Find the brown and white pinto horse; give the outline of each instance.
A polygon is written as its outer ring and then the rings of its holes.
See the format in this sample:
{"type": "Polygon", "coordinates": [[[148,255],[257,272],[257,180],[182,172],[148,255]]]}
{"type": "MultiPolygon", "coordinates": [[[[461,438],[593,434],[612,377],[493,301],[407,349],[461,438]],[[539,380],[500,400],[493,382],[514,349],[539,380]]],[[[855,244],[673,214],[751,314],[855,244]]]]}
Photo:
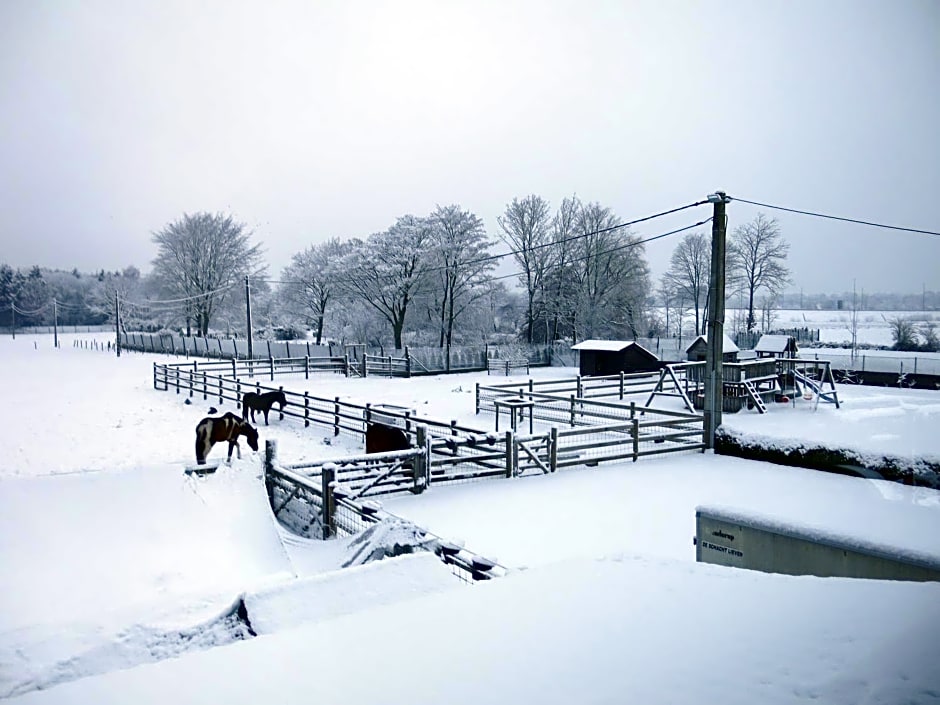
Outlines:
{"type": "Polygon", "coordinates": [[[220,417],[207,417],[200,421],[196,428],[196,440],[195,447],[197,464],[202,465],[206,463],[206,457],[215,443],[228,441],[229,445],[227,460],[231,461],[233,449],[238,450],[238,458],[241,458],[240,448],[238,444],[239,435],[244,435],[253,452],[258,450],[258,433],[256,429],[233,413],[229,412],[220,417]]]}

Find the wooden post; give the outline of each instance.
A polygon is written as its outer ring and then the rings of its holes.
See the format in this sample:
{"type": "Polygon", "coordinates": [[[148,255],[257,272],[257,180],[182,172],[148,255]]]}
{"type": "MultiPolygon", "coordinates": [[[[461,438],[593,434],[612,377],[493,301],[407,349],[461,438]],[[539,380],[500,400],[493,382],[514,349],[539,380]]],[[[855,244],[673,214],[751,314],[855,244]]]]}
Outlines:
{"type": "Polygon", "coordinates": [[[193,362],[193,368],[191,372],[190,370],[188,375],[189,379],[189,395],[192,399],[194,390],[194,378],[197,373],[198,365],[197,361],[195,359],[193,362]]]}
{"type": "Polygon", "coordinates": [[[638,457],[639,430],[638,427],[639,421],[637,418],[633,418],[631,432],[633,444],[633,462],[637,462],[638,457]]]}
{"type": "Polygon", "coordinates": [[[203,390],[203,397],[206,401],[208,397],[208,382],[207,375],[205,371],[202,372],[203,390]]]}
{"type": "Polygon", "coordinates": [[[340,397],[336,396],[334,400],[334,436],[338,436],[340,432],[340,397]]]}
{"type": "Polygon", "coordinates": [[[414,488],[415,494],[424,490],[427,484],[428,468],[430,460],[427,428],[424,424],[416,426],[416,439],[415,446],[422,449],[424,451],[421,456],[415,457],[413,465],[413,472],[414,488]]]}
{"type": "Polygon", "coordinates": [[[345,353],[343,358],[344,364],[344,373],[347,378],[350,376],[349,355],[345,353]]]}
{"type": "Polygon", "coordinates": [[[505,447],[506,459],[505,457],[506,475],[507,478],[512,478],[514,474],[513,457],[513,451],[515,447],[514,436],[513,432],[510,430],[505,432],[505,447]]]}
{"type": "Polygon", "coordinates": [[[269,355],[270,377],[270,381],[274,382],[274,360],[273,356],[269,355]]]}
{"type": "Polygon", "coordinates": [[[219,403],[221,406],[224,402],[223,387],[223,377],[220,375],[218,379],[219,385],[219,403]]]}
{"type": "Polygon", "coordinates": [[[575,411],[576,405],[575,401],[576,397],[573,393],[570,397],[570,426],[573,427],[575,426],[575,411]]]}
{"type": "Polygon", "coordinates": [[[405,346],[406,375],[409,379],[412,375],[412,363],[410,354],[410,350],[408,346],[405,346]]]}
{"type": "Polygon", "coordinates": [[[703,422],[703,440],[706,448],[714,449],[715,433],[722,421],[723,399],[723,365],[722,361],[724,329],[725,301],[726,231],[727,224],[726,205],[729,200],[724,192],[719,191],[714,194],[709,195],[708,199],[713,205],[710,279],[708,297],[708,313],[706,349],[706,359],[703,422]]]}
{"type": "Polygon", "coordinates": [[[582,378],[580,374],[576,378],[576,391],[579,398],[583,396],[583,391],[582,378]]]}
{"type": "MultiPolygon", "coordinates": [[[[283,407],[282,406],[279,412],[279,420],[283,421],[284,417],[283,407]]],[[[279,386],[279,391],[283,394],[284,389],[283,386],[279,386]]]]}
{"type": "Polygon", "coordinates": [[[480,411],[480,384],[478,381],[475,385],[475,414],[478,415],[480,411]]]}
{"type": "Polygon", "coordinates": [[[179,367],[174,367],[175,375],[175,380],[176,392],[179,396],[180,392],[180,372],[179,367]]]}
{"type": "Polygon", "coordinates": [[[554,473],[557,469],[558,431],[557,427],[552,426],[550,430],[549,443],[550,443],[549,452],[549,464],[550,472],[554,473]]]}
{"type": "Polygon", "coordinates": [[[157,364],[155,361],[153,364],[153,386],[156,391],[157,387],[157,364]]]}
{"type": "Polygon", "coordinates": [[[620,370],[619,389],[619,399],[623,401],[624,393],[624,372],[620,370]]]}
{"type": "Polygon", "coordinates": [[[364,352],[362,360],[361,373],[362,378],[366,378],[368,374],[368,353],[364,352]]]}
{"type": "Polygon", "coordinates": [[[233,379],[237,379],[237,373],[236,360],[234,357],[231,361],[232,371],[232,375],[233,379]]]}
{"type": "Polygon", "coordinates": [[[305,427],[309,427],[310,423],[309,418],[309,395],[306,390],[304,393],[304,417],[305,427]]]}
{"type": "Polygon", "coordinates": [[[335,536],[335,512],[334,499],[331,484],[335,479],[335,465],[331,463],[327,463],[322,467],[321,474],[321,486],[322,498],[321,515],[323,538],[327,539],[335,536]]]}
{"type": "Polygon", "coordinates": [[[635,402],[631,401],[630,406],[630,419],[632,420],[636,418],[636,406],[635,402]]]}
{"type": "Polygon", "coordinates": [[[270,504],[272,500],[273,481],[269,477],[273,469],[277,454],[277,441],[274,439],[266,439],[265,444],[264,469],[264,478],[267,492],[270,504]]]}
{"type": "Polygon", "coordinates": [[[306,355],[304,359],[305,371],[305,379],[309,380],[309,367],[310,359],[309,355],[306,355]]]}

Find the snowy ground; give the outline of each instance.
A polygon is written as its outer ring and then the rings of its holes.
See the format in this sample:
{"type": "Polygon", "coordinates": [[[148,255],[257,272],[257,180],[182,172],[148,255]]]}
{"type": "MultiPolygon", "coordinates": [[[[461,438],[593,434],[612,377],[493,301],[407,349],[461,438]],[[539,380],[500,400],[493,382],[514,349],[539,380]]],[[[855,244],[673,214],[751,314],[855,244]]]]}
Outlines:
{"type": "MultiPolygon", "coordinates": [[[[14,702],[387,702],[392,703],[547,702],[900,703],[940,702],[940,679],[934,660],[940,640],[940,585],[768,575],[695,564],[692,540],[696,504],[731,505],[925,554],[940,557],[940,492],[699,454],[444,488],[386,501],[386,508],[510,566],[508,577],[472,587],[461,586],[433,556],[414,556],[338,571],[346,543],[306,541],[287,536],[270,517],[260,482],[260,458],[252,453],[202,479],[186,477],[196,424],[213,402],[152,390],[152,356],[107,354],[52,345],[49,337],[0,338],[0,373],[6,398],[20,400],[0,428],[0,691],[14,702]],[[257,638],[232,615],[242,598],[257,638]]],[[[940,455],[936,424],[940,394],[843,387],[844,409],[772,408],[771,415],[726,415],[726,422],[808,439],[817,433],[897,453],[940,455]]],[[[481,374],[409,380],[349,380],[328,374],[295,385],[317,395],[401,404],[433,417],[491,429],[493,417],[473,414],[473,382],[506,380],[481,374]]],[[[360,451],[359,440],[274,419],[260,436],[276,439],[287,462],[360,451]]],[[[566,370],[537,370],[538,376],[560,376],[566,370]]]]}

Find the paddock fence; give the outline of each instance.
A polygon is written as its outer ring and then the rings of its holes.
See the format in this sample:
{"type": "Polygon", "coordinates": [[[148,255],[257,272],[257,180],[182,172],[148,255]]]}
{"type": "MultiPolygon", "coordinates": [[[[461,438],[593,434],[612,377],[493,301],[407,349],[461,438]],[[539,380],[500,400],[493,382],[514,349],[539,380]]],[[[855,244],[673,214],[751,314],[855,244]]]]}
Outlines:
{"type": "MultiPolygon", "coordinates": [[[[265,450],[264,479],[269,502],[275,517],[294,532],[302,536],[324,539],[355,535],[384,520],[402,518],[385,511],[379,503],[364,496],[389,492],[376,490],[382,483],[375,481],[375,474],[368,471],[364,463],[369,462],[378,467],[388,464],[395,468],[404,468],[405,481],[398,483],[389,479],[396,471],[390,470],[380,474],[393,485],[411,485],[423,471],[422,456],[427,456],[427,447],[354,458],[339,458],[324,462],[283,466],[278,460],[275,441],[267,441],[265,450]]],[[[419,543],[435,553],[457,577],[469,583],[506,575],[506,568],[494,561],[417,527],[419,543]]]]}

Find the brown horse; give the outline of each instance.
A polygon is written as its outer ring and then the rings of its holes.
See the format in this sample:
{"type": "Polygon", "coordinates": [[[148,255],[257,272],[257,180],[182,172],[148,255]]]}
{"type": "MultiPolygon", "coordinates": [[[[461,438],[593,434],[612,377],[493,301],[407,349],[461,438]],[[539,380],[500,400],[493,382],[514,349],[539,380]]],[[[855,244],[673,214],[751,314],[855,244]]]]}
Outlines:
{"type": "Polygon", "coordinates": [[[366,453],[369,454],[410,449],[412,446],[406,433],[399,428],[377,423],[372,423],[367,426],[366,439],[366,453]]]}
{"type": "Polygon", "coordinates": [[[227,460],[231,461],[233,449],[237,450],[239,460],[241,457],[240,448],[238,444],[239,435],[244,435],[253,452],[258,450],[258,433],[256,429],[233,413],[229,412],[220,417],[207,417],[200,421],[196,428],[196,440],[195,447],[197,464],[202,465],[206,463],[206,457],[216,443],[227,441],[229,445],[227,460]]]}
{"type": "Polygon", "coordinates": [[[249,392],[245,393],[242,400],[243,420],[247,421],[250,413],[252,422],[255,422],[255,412],[259,411],[263,412],[265,425],[268,425],[268,416],[271,408],[275,402],[279,403],[282,412],[287,403],[286,396],[282,390],[277,390],[259,394],[254,392],[249,392]]]}

